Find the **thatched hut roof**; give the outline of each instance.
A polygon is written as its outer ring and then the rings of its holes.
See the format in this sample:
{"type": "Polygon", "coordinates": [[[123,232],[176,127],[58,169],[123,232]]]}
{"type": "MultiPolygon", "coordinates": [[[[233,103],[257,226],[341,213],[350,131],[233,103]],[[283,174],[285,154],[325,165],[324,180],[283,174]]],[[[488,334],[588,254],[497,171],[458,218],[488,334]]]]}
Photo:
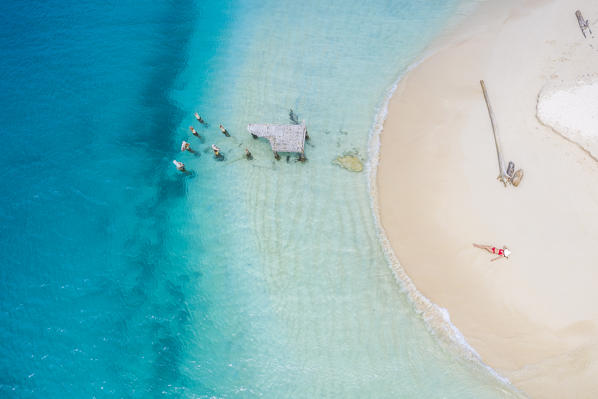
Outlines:
{"type": "Polygon", "coordinates": [[[268,139],[274,152],[284,152],[303,153],[306,134],[306,127],[304,123],[297,125],[285,125],[263,124],[249,124],[247,128],[250,133],[259,137],[263,137],[268,139]]]}

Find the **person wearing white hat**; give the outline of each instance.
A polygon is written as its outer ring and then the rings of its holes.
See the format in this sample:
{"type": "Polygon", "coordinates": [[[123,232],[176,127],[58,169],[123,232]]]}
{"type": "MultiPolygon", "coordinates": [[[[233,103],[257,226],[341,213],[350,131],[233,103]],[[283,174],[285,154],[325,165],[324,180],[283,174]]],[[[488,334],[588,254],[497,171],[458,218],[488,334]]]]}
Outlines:
{"type": "Polygon", "coordinates": [[[508,259],[511,253],[511,252],[505,245],[501,248],[497,248],[497,247],[490,245],[488,245],[476,244],[474,242],[473,246],[477,248],[483,249],[493,254],[498,255],[498,256],[490,260],[493,261],[497,260],[501,258],[505,258],[508,259]]]}
{"type": "Polygon", "coordinates": [[[189,143],[185,141],[182,141],[181,147],[181,151],[184,152],[184,151],[188,151],[192,152],[191,148],[189,143]]]}
{"type": "Polygon", "coordinates": [[[184,163],[180,162],[176,160],[173,160],[173,163],[177,169],[178,170],[182,172],[186,172],[185,166],[184,163]]]}

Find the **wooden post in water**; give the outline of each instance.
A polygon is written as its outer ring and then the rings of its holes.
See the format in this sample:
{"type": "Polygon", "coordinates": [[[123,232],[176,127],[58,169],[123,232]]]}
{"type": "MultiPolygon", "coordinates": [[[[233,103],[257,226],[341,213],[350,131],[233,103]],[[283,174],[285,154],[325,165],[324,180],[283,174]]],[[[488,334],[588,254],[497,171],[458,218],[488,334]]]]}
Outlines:
{"type": "Polygon", "coordinates": [[[497,135],[497,130],[496,126],[493,111],[489,99],[485,85],[483,80],[480,80],[480,82],[487,107],[492,127],[493,134],[497,153],[499,168],[499,176],[496,178],[500,181],[506,186],[509,178],[505,171],[503,158],[501,153],[497,135]]]}

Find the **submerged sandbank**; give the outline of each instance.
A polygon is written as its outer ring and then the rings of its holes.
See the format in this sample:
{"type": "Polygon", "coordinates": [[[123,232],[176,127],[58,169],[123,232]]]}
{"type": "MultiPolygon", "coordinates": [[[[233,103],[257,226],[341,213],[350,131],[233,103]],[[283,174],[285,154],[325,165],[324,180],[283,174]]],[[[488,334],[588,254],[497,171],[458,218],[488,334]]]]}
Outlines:
{"type": "Polygon", "coordinates": [[[381,223],[401,264],[420,291],[437,304],[448,309],[452,319],[483,360],[532,397],[595,397],[598,393],[597,373],[598,345],[598,295],[593,286],[598,279],[594,249],[598,234],[598,163],[572,141],[565,140],[535,117],[539,93],[548,85],[572,81],[597,69],[598,39],[582,37],[574,15],[576,6],[592,21],[598,20],[598,4],[585,0],[572,5],[564,1],[512,1],[483,4],[463,26],[437,44],[439,49],[408,74],[400,83],[391,101],[381,137],[380,162],[377,178],[381,223]],[[485,79],[498,121],[499,135],[505,157],[526,172],[521,186],[504,188],[496,179],[498,169],[489,120],[478,80],[485,79]],[[490,255],[472,246],[472,242],[509,246],[513,252],[509,261],[490,262],[490,255]]]}

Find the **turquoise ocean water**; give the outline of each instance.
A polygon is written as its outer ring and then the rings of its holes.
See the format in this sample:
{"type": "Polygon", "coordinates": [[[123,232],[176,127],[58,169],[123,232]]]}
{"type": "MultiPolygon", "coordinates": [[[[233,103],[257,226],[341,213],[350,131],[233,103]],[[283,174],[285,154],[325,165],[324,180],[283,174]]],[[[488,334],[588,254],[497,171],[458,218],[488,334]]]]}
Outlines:
{"type": "Polygon", "coordinates": [[[368,187],[368,173],[351,173],[331,163],[336,156],[349,152],[368,162],[368,144],[374,123],[390,87],[454,15],[462,13],[470,3],[455,0],[337,1],[217,1],[60,1],[52,3],[28,0],[6,4],[0,18],[0,131],[2,142],[0,149],[0,397],[31,398],[135,397],[396,398],[489,398],[518,396],[513,388],[499,381],[489,370],[460,356],[431,332],[393,276],[377,234],[368,187]],[[307,124],[311,139],[305,150],[309,162],[274,161],[267,142],[251,139],[244,127],[255,122],[288,123],[291,107],[307,124]],[[184,161],[191,173],[179,174],[170,162],[175,158],[184,161]],[[198,151],[195,155],[177,151],[184,138],[198,151]],[[209,150],[210,143],[220,146],[225,160],[216,161],[209,150]],[[208,127],[197,126],[192,115],[196,110],[208,121],[208,127]],[[233,136],[226,139],[217,129],[222,122],[233,136]],[[256,159],[249,162],[241,155],[248,146],[256,159]],[[188,126],[195,125],[203,139],[189,135],[188,126]]]}

